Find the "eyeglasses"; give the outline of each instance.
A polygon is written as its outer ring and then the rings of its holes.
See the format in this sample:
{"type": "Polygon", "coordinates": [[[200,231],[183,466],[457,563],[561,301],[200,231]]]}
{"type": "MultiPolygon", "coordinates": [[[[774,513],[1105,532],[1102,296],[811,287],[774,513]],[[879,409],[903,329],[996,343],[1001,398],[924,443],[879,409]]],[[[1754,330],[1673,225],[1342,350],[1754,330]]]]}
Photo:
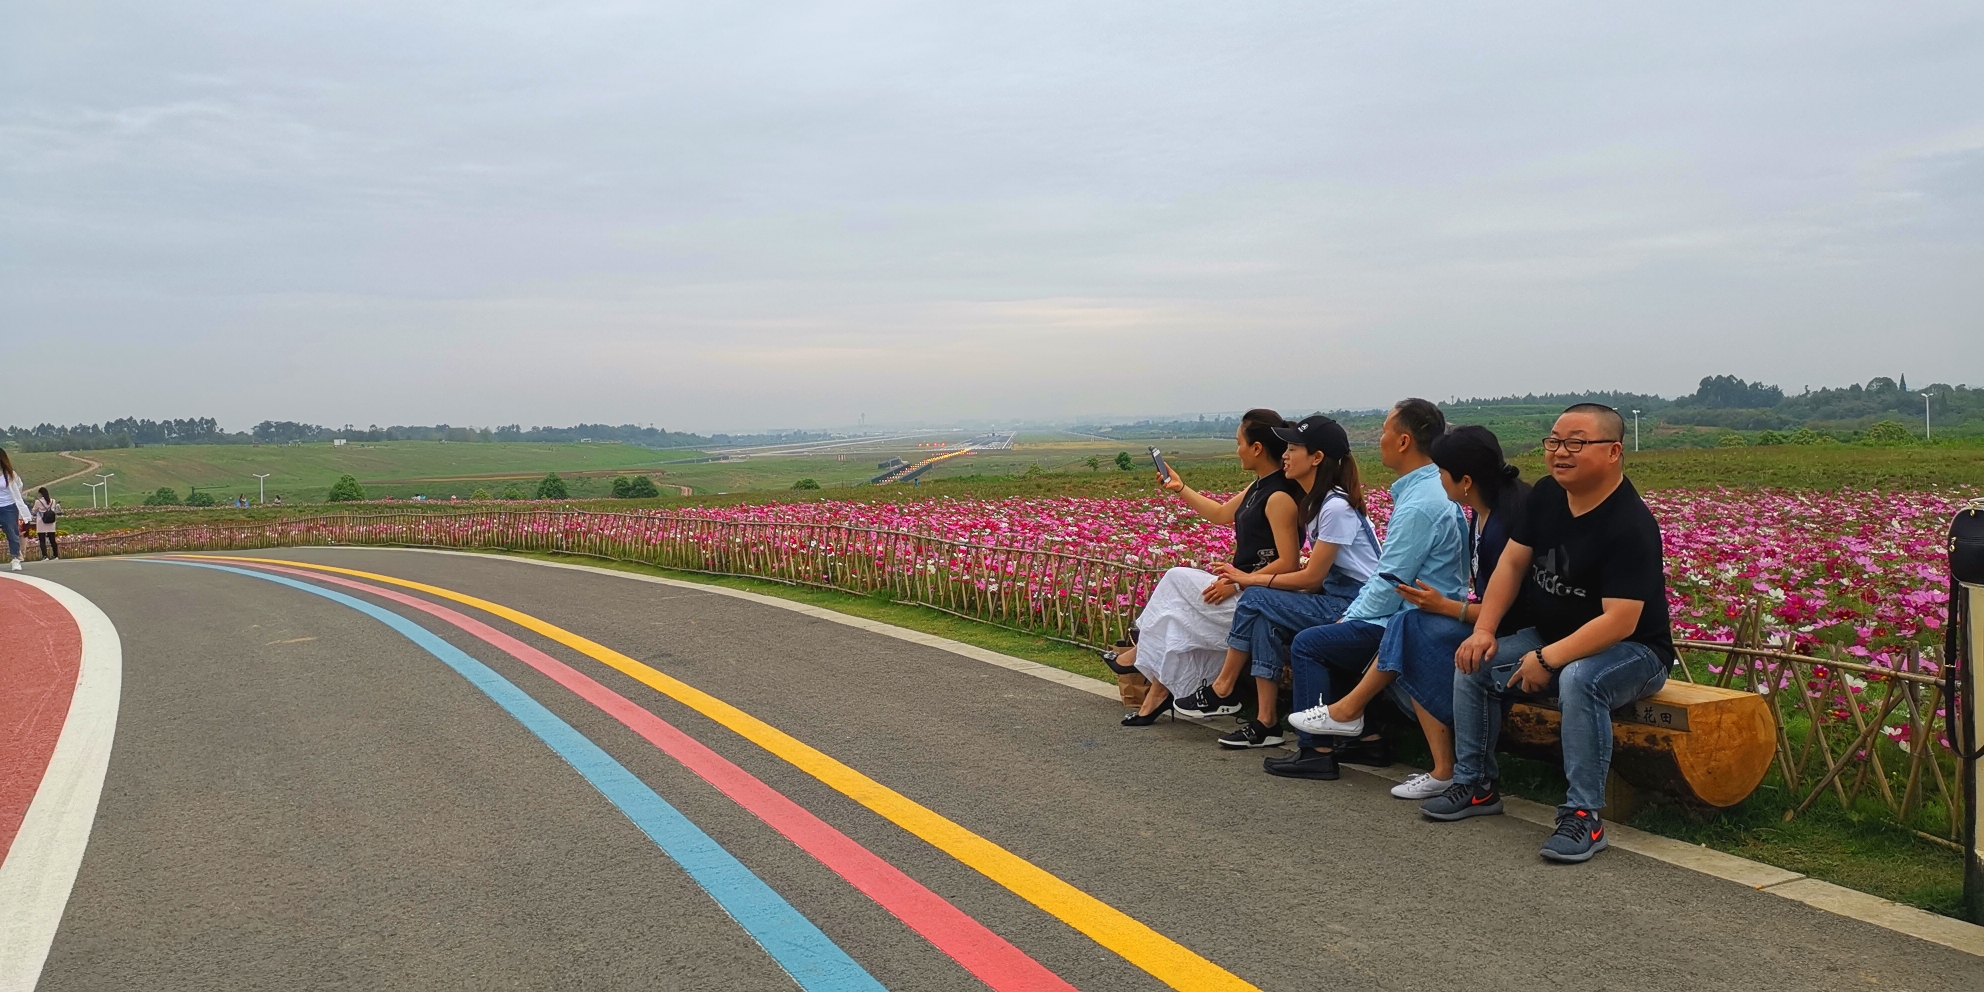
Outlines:
{"type": "Polygon", "coordinates": [[[1596,444],[1619,443],[1619,439],[1605,439],[1559,438],[1552,435],[1542,440],[1542,446],[1546,451],[1554,453],[1560,449],[1571,454],[1579,454],[1587,445],[1596,444]]]}

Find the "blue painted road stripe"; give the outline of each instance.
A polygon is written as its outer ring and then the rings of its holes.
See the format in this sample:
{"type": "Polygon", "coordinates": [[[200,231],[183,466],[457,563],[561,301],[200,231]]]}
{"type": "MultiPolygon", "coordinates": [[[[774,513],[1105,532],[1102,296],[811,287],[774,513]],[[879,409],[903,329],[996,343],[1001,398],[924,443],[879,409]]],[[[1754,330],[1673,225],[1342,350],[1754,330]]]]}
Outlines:
{"type": "Polygon", "coordinates": [[[238,568],[192,562],[147,560],[224,571],[285,585],[337,602],[380,620],[455,670],[540,738],[590,782],[692,877],[730,916],[738,922],[803,989],[813,992],[885,992],[885,988],[828,937],[737,859],[598,746],[492,669],[411,620],[372,604],[296,580],[238,568]]]}

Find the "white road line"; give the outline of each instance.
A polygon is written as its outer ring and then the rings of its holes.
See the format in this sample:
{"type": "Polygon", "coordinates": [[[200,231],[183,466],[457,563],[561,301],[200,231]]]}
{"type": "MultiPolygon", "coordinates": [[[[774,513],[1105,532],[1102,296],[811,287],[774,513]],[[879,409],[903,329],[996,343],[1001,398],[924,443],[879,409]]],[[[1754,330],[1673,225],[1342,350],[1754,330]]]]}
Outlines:
{"type": "Polygon", "coordinates": [[[95,818],[108,764],[120,701],[122,665],[120,636],[107,616],[86,598],[67,587],[35,577],[6,575],[0,577],[27,583],[55,598],[73,616],[82,634],[82,660],[71,704],[45,773],[0,870],[0,992],[31,992],[36,986],[77,875],[95,818]]]}

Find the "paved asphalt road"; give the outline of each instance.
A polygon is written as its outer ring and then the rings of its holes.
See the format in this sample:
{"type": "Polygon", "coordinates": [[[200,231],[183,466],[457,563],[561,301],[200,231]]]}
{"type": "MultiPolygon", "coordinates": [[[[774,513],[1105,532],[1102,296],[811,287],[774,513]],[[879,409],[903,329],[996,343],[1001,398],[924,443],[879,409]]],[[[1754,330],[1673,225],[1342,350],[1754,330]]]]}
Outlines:
{"type": "MultiPolygon", "coordinates": [[[[1257,754],[1223,754],[1197,725],[1121,729],[1115,704],[1044,680],[777,608],[712,594],[511,560],[377,550],[309,549],[267,554],[408,578],[483,597],[594,639],[748,712],[1062,878],[1263,989],[1914,989],[1984,989],[1979,959],[1615,849],[1583,867],[1548,866],[1536,857],[1540,828],[1506,818],[1427,824],[1368,775],[1322,784],[1263,776],[1257,754]]],[[[34,572],[90,597],[116,623],[124,648],[123,704],[96,825],[39,987],[44,990],[465,989],[788,989],[796,987],[746,931],[576,770],[460,674],[373,616],[270,580],[195,567],[106,559],[49,564],[34,572]]],[[[361,594],[413,620],[502,674],[613,757],[730,852],[891,991],[985,987],[867,897],[653,745],[537,671],[432,616],[361,594]]],[[[1162,988],[1150,975],[994,882],[724,726],[575,650],[480,611],[449,604],[549,653],[687,732],[947,899],[1078,988],[1092,992],[1162,988]]]]}

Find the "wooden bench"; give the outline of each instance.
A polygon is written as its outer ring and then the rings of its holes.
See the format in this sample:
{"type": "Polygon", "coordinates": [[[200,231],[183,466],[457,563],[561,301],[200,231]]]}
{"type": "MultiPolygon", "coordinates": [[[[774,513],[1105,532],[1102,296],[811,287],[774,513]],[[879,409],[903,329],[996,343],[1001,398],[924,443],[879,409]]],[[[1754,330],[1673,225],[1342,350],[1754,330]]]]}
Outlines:
{"type": "MultiPolygon", "coordinates": [[[[1657,694],[1613,713],[1614,748],[1611,768],[1626,782],[1643,789],[1674,793],[1717,807],[1729,807],[1748,797],[1760,783],[1775,756],[1776,728],[1768,700],[1754,693],[1670,680],[1657,694]]],[[[1517,703],[1504,723],[1500,746],[1511,753],[1559,763],[1561,717],[1553,701],[1517,703]]]]}

